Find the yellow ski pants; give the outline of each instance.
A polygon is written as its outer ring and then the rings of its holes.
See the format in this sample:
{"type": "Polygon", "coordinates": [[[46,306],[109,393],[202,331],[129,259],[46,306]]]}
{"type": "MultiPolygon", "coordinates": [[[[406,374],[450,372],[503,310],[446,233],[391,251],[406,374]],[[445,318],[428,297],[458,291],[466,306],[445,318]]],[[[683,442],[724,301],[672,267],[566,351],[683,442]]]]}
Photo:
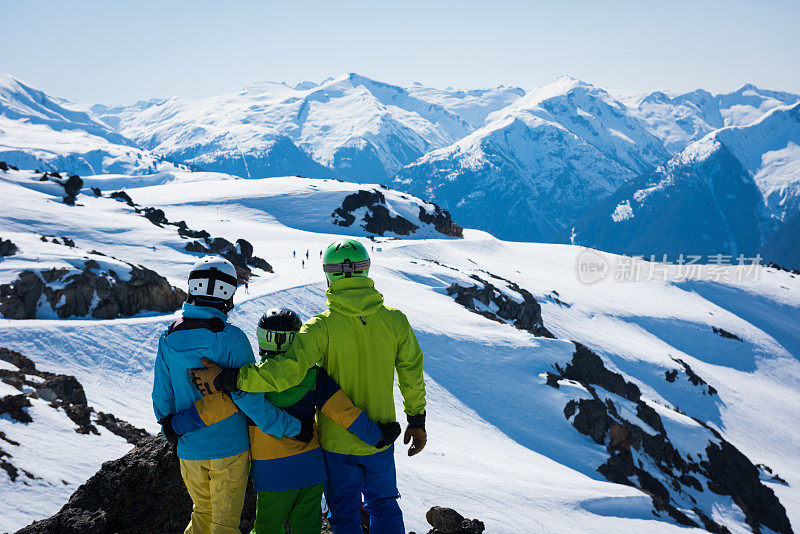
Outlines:
{"type": "Polygon", "coordinates": [[[250,463],[249,451],[237,455],[221,459],[207,460],[180,460],[180,468],[182,477],[193,503],[193,508],[190,522],[184,532],[186,534],[240,534],[239,526],[244,503],[246,486],[248,478],[250,463]]]}

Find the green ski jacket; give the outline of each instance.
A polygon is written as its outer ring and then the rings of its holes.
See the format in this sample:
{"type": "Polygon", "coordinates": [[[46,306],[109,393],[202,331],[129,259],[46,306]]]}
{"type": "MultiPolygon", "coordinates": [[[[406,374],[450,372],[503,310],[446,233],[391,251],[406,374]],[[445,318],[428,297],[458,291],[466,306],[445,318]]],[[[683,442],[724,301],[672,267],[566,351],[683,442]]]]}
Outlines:
{"type": "MultiPolygon", "coordinates": [[[[277,392],[286,390],[300,383],[310,368],[318,364],[337,382],[345,394],[374,421],[383,423],[396,420],[393,392],[395,370],[407,415],[417,415],[425,411],[425,389],[423,375],[423,356],[415,335],[405,315],[398,310],[383,305],[383,297],[374,287],[374,281],[365,277],[352,277],[334,281],[327,290],[328,310],[313,317],[303,325],[285,355],[257,364],[248,365],[240,369],[237,385],[244,392],[277,392]]],[[[342,454],[369,455],[380,450],[367,444],[318,411],[317,415],[321,444],[325,450],[342,454]]]]}

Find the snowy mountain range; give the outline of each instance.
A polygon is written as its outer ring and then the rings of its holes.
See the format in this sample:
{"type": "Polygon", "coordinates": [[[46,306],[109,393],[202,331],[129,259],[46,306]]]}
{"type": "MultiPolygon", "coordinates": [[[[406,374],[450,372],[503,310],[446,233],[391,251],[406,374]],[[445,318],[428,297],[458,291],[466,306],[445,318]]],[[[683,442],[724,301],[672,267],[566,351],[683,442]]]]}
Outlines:
{"type": "Polygon", "coordinates": [[[669,155],[655,136],[647,131],[645,123],[630,115],[624,107],[604,91],[571,78],[563,78],[531,92],[511,105],[489,115],[484,126],[452,145],[429,153],[402,170],[394,182],[422,197],[434,199],[448,209],[466,225],[485,229],[504,239],[555,242],[565,233],[578,214],[595,199],[610,194],[626,181],[663,161],[669,155]]]}
{"type": "MultiPolygon", "coordinates": [[[[745,86],[731,93],[713,94],[700,90],[682,94],[655,93],[631,97],[567,77],[528,91],[512,86],[473,90],[438,89],[416,84],[403,88],[351,73],[317,83],[304,82],[295,86],[269,82],[254,84],[236,93],[194,101],[176,98],[142,101],[130,106],[93,105],[82,109],[30,87],[9,75],[0,79],[0,160],[21,168],[90,174],[103,173],[146,174],[183,170],[221,172],[247,178],[296,175],[364,183],[384,183],[439,204],[465,226],[484,229],[503,239],[584,244],[615,252],[650,251],[660,255],[684,246],[716,253],[764,250],[766,261],[787,261],[786,239],[771,238],[799,212],[800,178],[797,150],[800,129],[790,108],[800,99],[798,95],[745,86]],[[714,165],[694,166],[695,180],[675,180],[666,197],[694,199],[685,204],[674,202],[665,214],[624,218],[628,230],[614,238],[630,199],[622,198],[661,178],[665,169],[676,169],[706,149],[691,148],[709,135],[731,155],[714,177],[714,165]],[[747,237],[732,235],[728,215],[746,217],[747,237]],[[724,190],[744,180],[756,183],[757,199],[749,192],[724,190]],[[684,229],[682,234],[663,241],[660,234],[664,223],[684,229]],[[713,193],[698,194],[691,184],[698,181],[719,186],[713,193]],[[743,202],[723,201],[731,194],[743,202]],[[703,227],[699,237],[689,229],[703,227]],[[702,216],[698,226],[687,223],[702,216]]],[[[790,259],[786,267],[799,268],[800,264],[790,259]]]]}
{"type": "Polygon", "coordinates": [[[142,149],[133,142],[85,112],[66,106],[66,102],[50,97],[41,91],[34,89],[10,75],[0,75],[0,160],[30,169],[57,170],[89,174],[108,172],[146,173],[179,168],[147,150],[142,149]]]}
{"type": "Polygon", "coordinates": [[[581,280],[579,266],[588,260],[604,262],[613,275],[631,259],[568,245],[506,242],[478,230],[460,228],[436,205],[379,185],[300,177],[245,179],[221,173],[177,171],[142,175],[106,174],[77,177],[10,168],[0,169],[0,314],[0,514],[9,532],[55,513],[75,490],[106,461],[121,456],[145,433],[158,432],[149,399],[158,334],[174,319],[172,295],[184,289],[187,269],[208,250],[231,258],[249,281],[238,289],[231,319],[255,343],[255,323],[267,306],[288,306],[306,318],[325,308],[325,285],[318,252],[334,238],[348,234],[364,241],[374,259],[371,274],[389,304],[406,312],[425,354],[429,444],[423,453],[410,459],[399,449],[397,459],[401,501],[409,531],[427,532],[423,517],[432,505],[445,505],[482,520],[491,533],[550,532],[790,532],[800,521],[800,444],[798,440],[800,389],[800,279],[791,273],[764,267],[724,267],[715,279],[704,272],[681,274],[675,266],[656,264],[663,276],[629,280],[609,275],[589,286],[581,280]],[[138,299],[138,311],[112,307],[140,294],[160,295],[160,299],[138,299]],[[24,319],[5,314],[19,308],[31,312],[24,319]]]}
{"type": "MultiPolygon", "coordinates": [[[[652,172],[632,180],[584,214],[573,230],[573,242],[629,254],[657,255],[667,254],[674,258],[682,254],[699,254],[705,256],[716,254],[755,256],[765,239],[800,211],[800,103],[775,108],[750,125],[721,128],[692,143],[681,152],[652,172]]],[[[766,257],[785,262],[789,255],[782,256],[772,240],[772,245],[764,250],[766,257]]],[[[788,266],[798,265],[790,259],[788,266]]]]}
{"type": "Polygon", "coordinates": [[[627,102],[635,113],[648,123],[654,132],[671,152],[678,152],[694,141],[717,129],[729,126],[743,126],[756,121],[769,111],[777,107],[792,104],[798,101],[798,95],[760,89],[748,83],[738,90],[731,93],[714,95],[704,90],[698,90],[688,93],[670,96],[663,92],[654,92],[636,101],[627,102]]]}
{"type": "Polygon", "coordinates": [[[357,181],[385,181],[402,167],[432,149],[446,145],[465,135],[471,129],[463,119],[439,105],[419,99],[404,89],[350,73],[315,86],[303,85],[300,89],[273,83],[255,84],[238,93],[192,102],[175,98],[129,109],[118,110],[94,108],[101,120],[117,125],[118,130],[144,147],[202,169],[233,173],[245,177],[275,176],[291,173],[348,177],[357,181]]]}

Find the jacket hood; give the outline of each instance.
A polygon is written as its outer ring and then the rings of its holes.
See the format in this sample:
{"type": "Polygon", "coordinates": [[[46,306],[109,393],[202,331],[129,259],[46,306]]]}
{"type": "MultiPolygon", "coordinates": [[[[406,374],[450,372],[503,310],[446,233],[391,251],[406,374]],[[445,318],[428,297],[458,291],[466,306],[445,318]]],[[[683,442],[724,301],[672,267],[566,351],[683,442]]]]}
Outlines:
{"type": "Polygon", "coordinates": [[[367,277],[343,278],[332,282],[327,291],[327,303],[330,310],[352,317],[361,316],[368,316],[377,312],[383,305],[383,295],[374,288],[374,281],[367,277]]]}

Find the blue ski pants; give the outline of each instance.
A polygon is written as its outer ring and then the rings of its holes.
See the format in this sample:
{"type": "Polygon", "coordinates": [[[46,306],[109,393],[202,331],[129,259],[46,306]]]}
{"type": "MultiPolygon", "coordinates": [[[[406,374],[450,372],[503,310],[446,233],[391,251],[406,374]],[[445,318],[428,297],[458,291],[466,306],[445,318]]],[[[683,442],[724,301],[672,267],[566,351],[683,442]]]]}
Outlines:
{"type": "Polygon", "coordinates": [[[325,492],[326,500],[331,513],[330,523],[335,534],[362,534],[361,520],[362,494],[365,509],[370,517],[370,534],[405,534],[403,519],[397,500],[400,496],[397,488],[394,458],[394,446],[372,455],[361,456],[324,452],[328,480],[325,492]]]}

